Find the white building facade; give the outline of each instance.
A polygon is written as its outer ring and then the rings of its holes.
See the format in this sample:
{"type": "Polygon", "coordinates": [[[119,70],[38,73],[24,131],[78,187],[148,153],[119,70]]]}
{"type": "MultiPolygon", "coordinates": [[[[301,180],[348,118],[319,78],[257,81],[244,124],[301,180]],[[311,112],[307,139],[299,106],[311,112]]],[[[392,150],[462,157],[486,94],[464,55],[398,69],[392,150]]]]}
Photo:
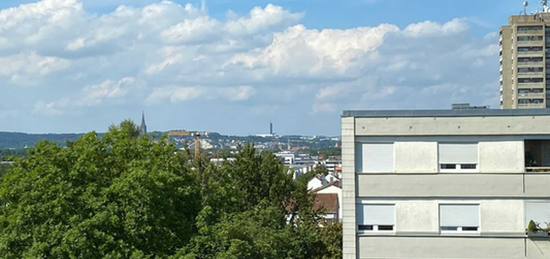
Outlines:
{"type": "Polygon", "coordinates": [[[342,118],[343,203],[343,255],[345,259],[358,258],[550,258],[550,239],[546,237],[529,237],[525,230],[530,219],[540,223],[543,228],[550,218],[550,109],[526,110],[499,110],[479,109],[473,110],[377,111],[344,111],[342,118]]]}

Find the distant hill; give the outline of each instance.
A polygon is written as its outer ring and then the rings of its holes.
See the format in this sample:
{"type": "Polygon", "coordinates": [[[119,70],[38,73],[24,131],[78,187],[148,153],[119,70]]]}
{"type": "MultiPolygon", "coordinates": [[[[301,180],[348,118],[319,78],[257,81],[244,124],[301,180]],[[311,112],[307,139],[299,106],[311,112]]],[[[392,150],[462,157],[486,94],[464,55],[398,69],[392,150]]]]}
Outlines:
{"type": "Polygon", "coordinates": [[[84,135],[82,134],[30,134],[24,133],[4,132],[0,132],[0,149],[11,149],[9,148],[18,149],[25,148],[25,146],[29,147],[33,146],[36,141],[41,140],[48,140],[56,142],[63,147],[67,141],[74,141],[84,135]]]}

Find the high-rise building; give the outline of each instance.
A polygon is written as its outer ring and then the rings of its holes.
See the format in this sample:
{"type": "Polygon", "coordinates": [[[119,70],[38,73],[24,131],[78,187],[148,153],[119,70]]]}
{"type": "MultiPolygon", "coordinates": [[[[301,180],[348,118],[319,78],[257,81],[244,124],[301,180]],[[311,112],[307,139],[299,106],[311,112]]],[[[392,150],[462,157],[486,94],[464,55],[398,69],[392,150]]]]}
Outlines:
{"type": "MultiPolygon", "coordinates": [[[[542,11],[532,14],[515,15],[509,17],[509,25],[500,27],[499,47],[500,55],[500,108],[505,109],[544,108],[550,107],[550,13],[545,0],[542,0],[542,11]]],[[[527,6],[526,1],[523,5],[527,6]]]]}
{"type": "Polygon", "coordinates": [[[450,110],[370,111],[344,111],[342,118],[343,204],[343,259],[390,258],[472,258],[550,258],[550,239],[545,221],[550,222],[550,143],[550,111],[546,109],[511,109],[507,110],[475,109],[456,109],[450,110]],[[541,230],[530,232],[525,231],[531,220],[539,224],[541,230]]]}

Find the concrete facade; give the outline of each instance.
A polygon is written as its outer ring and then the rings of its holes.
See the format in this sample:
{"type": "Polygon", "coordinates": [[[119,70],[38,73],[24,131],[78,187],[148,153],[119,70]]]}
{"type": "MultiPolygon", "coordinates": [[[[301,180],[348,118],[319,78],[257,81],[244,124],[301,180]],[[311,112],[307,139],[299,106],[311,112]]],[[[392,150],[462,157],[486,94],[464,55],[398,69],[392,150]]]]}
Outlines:
{"type": "Polygon", "coordinates": [[[550,258],[550,238],[533,238],[526,235],[527,212],[524,205],[529,202],[550,202],[550,168],[532,168],[526,166],[525,141],[545,141],[550,139],[550,109],[531,110],[492,110],[470,111],[443,110],[425,111],[345,111],[342,117],[343,189],[344,258],[550,258]],[[439,147],[440,143],[475,143],[477,157],[475,169],[445,171],[440,163],[441,157],[439,147]],[[479,208],[477,231],[462,231],[461,227],[454,231],[447,231],[442,225],[441,210],[444,205],[472,205],[479,208]],[[393,148],[393,170],[381,172],[368,172],[362,169],[368,161],[363,155],[364,145],[374,145],[378,143],[391,143],[393,148]],[[362,223],[364,215],[357,208],[365,205],[390,205],[394,207],[393,229],[389,231],[377,231],[382,227],[358,229],[372,223],[362,223]]]}
{"type": "Polygon", "coordinates": [[[544,108],[550,107],[547,96],[549,83],[546,78],[547,70],[546,63],[550,53],[547,48],[549,40],[547,39],[550,35],[550,13],[545,12],[532,15],[516,15],[509,17],[509,25],[503,26],[499,30],[500,80],[500,108],[505,109],[544,108]]]}

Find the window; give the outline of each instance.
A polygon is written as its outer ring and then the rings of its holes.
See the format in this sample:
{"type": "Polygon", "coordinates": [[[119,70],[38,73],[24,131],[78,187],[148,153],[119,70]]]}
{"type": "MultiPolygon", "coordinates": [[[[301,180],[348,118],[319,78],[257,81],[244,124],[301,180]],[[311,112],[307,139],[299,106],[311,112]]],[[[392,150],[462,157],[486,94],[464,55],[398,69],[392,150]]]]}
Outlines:
{"type": "Polygon", "coordinates": [[[390,232],[395,230],[395,205],[391,204],[359,204],[357,207],[357,222],[359,231],[370,232],[370,231],[374,232],[378,231],[383,233],[385,231],[390,232]]]}
{"type": "Polygon", "coordinates": [[[359,144],[358,143],[356,171],[360,172],[394,172],[394,150],[393,143],[363,143],[359,144]]]}
{"type": "Polygon", "coordinates": [[[476,171],[478,162],[478,143],[438,143],[439,161],[439,167],[441,172],[450,171],[476,171]]]}
{"type": "Polygon", "coordinates": [[[479,205],[451,204],[442,204],[439,206],[440,226],[440,232],[475,232],[479,231],[479,205]]]}
{"type": "Polygon", "coordinates": [[[550,201],[546,201],[548,202],[525,202],[525,227],[527,228],[529,221],[532,220],[536,223],[540,224],[539,226],[543,228],[547,227],[545,223],[546,222],[550,222],[550,201]]]}

